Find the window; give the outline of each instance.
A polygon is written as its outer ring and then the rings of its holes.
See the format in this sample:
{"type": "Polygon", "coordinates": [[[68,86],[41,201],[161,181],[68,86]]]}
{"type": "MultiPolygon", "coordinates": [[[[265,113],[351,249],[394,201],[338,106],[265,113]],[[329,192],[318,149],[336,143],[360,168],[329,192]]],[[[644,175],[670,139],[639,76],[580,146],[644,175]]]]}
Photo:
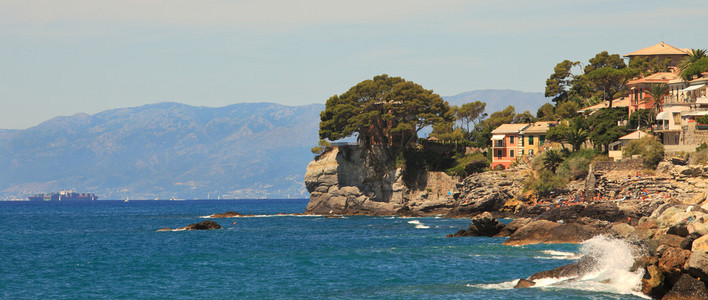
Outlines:
{"type": "Polygon", "coordinates": [[[521,149],[520,151],[520,155],[523,156],[524,154],[524,149],[521,149]]]}
{"type": "Polygon", "coordinates": [[[497,158],[501,159],[502,157],[502,150],[497,150],[497,158]]]}
{"type": "Polygon", "coordinates": [[[532,156],[533,156],[534,152],[533,149],[529,149],[529,155],[532,156]]]}
{"type": "Polygon", "coordinates": [[[529,136],[528,144],[530,145],[534,145],[534,141],[533,136],[529,136]]]}
{"type": "Polygon", "coordinates": [[[513,157],[514,157],[514,150],[510,150],[509,154],[510,152],[510,155],[508,156],[513,157]]]}
{"type": "Polygon", "coordinates": [[[545,141],[545,135],[541,135],[539,138],[539,145],[543,145],[545,141]]]}
{"type": "Polygon", "coordinates": [[[509,143],[512,144],[514,143],[514,136],[510,136],[509,139],[509,143]]]}

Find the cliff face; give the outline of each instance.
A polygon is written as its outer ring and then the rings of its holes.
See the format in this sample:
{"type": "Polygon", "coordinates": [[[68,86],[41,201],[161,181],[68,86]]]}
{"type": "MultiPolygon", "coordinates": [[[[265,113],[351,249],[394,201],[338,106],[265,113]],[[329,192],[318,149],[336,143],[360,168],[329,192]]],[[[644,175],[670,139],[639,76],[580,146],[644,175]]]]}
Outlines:
{"type": "Polygon", "coordinates": [[[430,172],[420,175],[417,180],[422,188],[414,190],[407,188],[403,180],[403,169],[393,167],[393,162],[379,149],[366,150],[356,146],[336,147],[317,158],[308,165],[305,177],[305,183],[310,195],[310,201],[307,207],[307,212],[317,214],[356,214],[379,215],[406,214],[444,214],[457,204],[454,196],[457,181],[444,173],[430,172]]]}

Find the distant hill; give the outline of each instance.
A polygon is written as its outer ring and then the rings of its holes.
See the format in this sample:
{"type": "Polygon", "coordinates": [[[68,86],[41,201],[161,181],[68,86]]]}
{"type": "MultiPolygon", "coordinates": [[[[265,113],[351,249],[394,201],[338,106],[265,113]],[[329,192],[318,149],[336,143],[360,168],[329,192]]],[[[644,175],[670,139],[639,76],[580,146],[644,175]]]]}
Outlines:
{"type": "MultiPolygon", "coordinates": [[[[309,149],[318,143],[319,114],[325,105],[317,104],[294,107],[268,103],[248,103],[219,107],[198,107],[175,103],[162,103],[136,107],[108,110],[94,115],[80,114],[53,118],[35,127],[23,130],[0,130],[0,199],[26,198],[29,194],[73,189],[79,192],[94,192],[104,199],[168,199],[173,197],[182,199],[223,198],[258,198],[309,197],[303,183],[306,165],[314,158],[309,149]]],[[[528,93],[506,90],[484,90],[462,93],[445,99],[455,105],[477,100],[488,102],[488,114],[514,104],[518,113],[529,109],[533,114],[546,100],[541,93],[528,93]]]]}
{"type": "Polygon", "coordinates": [[[544,97],[543,93],[538,92],[534,93],[511,90],[488,90],[478,90],[461,93],[457,95],[442,97],[451,104],[459,106],[465,103],[477,101],[487,102],[486,113],[490,114],[504,109],[510,105],[514,106],[517,114],[528,110],[535,116],[538,109],[544,104],[550,102],[550,98],[544,97]]]}
{"type": "Polygon", "coordinates": [[[325,108],[320,104],[294,107],[265,103],[238,104],[216,108],[191,106],[175,103],[162,103],[138,107],[109,110],[93,115],[80,114],[55,118],[25,130],[0,130],[0,199],[25,198],[31,193],[57,191],[64,189],[96,193],[105,199],[203,198],[253,198],[308,197],[303,181],[305,167],[313,157],[309,149],[317,143],[319,112],[325,108]]]}

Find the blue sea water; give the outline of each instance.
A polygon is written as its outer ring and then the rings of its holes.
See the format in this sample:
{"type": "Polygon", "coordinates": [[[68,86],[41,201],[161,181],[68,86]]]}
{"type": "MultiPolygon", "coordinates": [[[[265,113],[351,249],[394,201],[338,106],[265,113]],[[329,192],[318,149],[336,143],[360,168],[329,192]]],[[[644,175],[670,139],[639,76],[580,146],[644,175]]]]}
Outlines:
{"type": "Polygon", "coordinates": [[[634,296],[590,289],[548,287],[542,288],[510,289],[516,279],[572,262],[566,255],[579,249],[577,245],[541,245],[514,247],[501,245],[503,238],[470,237],[445,239],[445,235],[467,227],[470,219],[375,217],[326,218],[321,216],[276,216],[277,213],[303,213],[308,200],[212,200],[190,201],[97,201],[85,203],[66,203],[0,202],[0,298],[5,299],[514,299],[640,299],[634,296]],[[211,219],[224,226],[221,230],[156,232],[163,227],[176,228],[203,221],[205,216],[228,211],[258,215],[258,217],[211,219]]]}

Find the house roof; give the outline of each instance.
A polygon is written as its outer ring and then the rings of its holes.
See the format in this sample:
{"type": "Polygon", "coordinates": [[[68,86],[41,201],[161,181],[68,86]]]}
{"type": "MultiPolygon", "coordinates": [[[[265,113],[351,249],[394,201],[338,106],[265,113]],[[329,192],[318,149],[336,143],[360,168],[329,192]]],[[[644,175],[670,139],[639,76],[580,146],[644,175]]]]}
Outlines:
{"type": "Polygon", "coordinates": [[[627,85],[629,86],[644,83],[667,83],[672,80],[679,79],[679,75],[675,73],[669,72],[659,72],[637,79],[628,82],[627,85]]]}
{"type": "Polygon", "coordinates": [[[515,133],[517,133],[530,125],[527,123],[521,123],[519,124],[503,124],[498,127],[491,132],[493,134],[515,133]]]}
{"type": "Polygon", "coordinates": [[[661,43],[635,51],[625,55],[626,57],[633,56],[641,56],[662,55],[687,55],[687,53],[684,49],[680,49],[667,44],[663,42],[661,43]]]}
{"type": "Polygon", "coordinates": [[[531,124],[525,129],[523,131],[524,134],[529,133],[544,133],[550,128],[558,124],[558,122],[552,121],[541,121],[531,124]]]}
{"type": "MultiPolygon", "coordinates": [[[[606,101],[578,110],[579,113],[582,113],[586,111],[593,111],[609,107],[609,101],[606,101]]],[[[621,97],[623,98],[618,98],[613,100],[613,107],[629,107],[630,101],[631,100],[627,97],[621,97]]]]}
{"type": "Polygon", "coordinates": [[[626,135],[619,138],[619,140],[637,140],[647,136],[653,136],[649,134],[638,130],[626,135]]]}

